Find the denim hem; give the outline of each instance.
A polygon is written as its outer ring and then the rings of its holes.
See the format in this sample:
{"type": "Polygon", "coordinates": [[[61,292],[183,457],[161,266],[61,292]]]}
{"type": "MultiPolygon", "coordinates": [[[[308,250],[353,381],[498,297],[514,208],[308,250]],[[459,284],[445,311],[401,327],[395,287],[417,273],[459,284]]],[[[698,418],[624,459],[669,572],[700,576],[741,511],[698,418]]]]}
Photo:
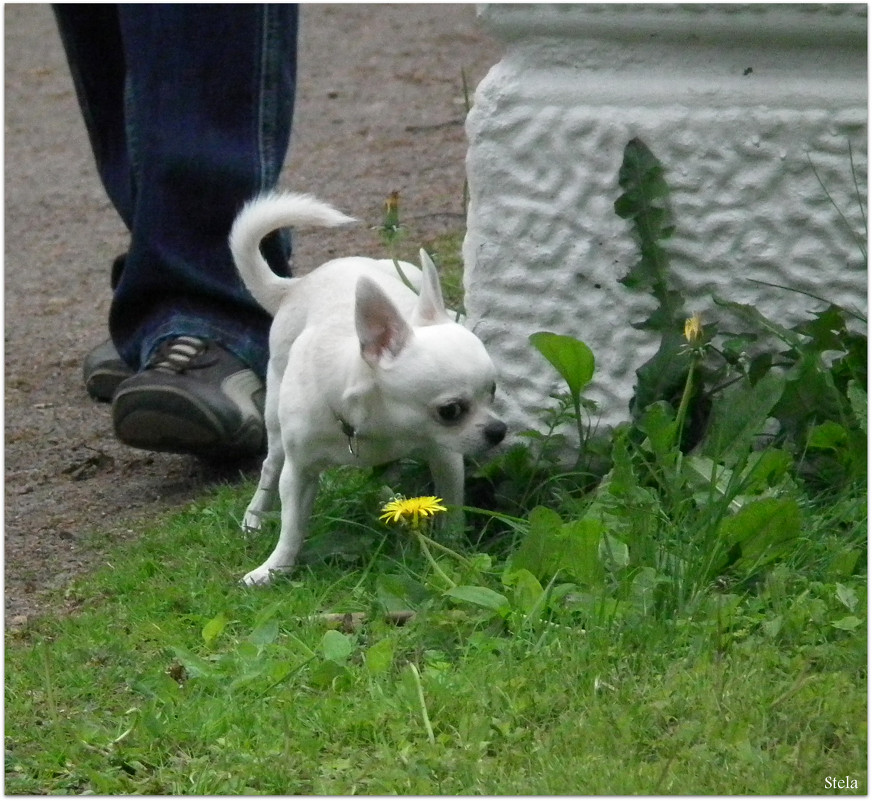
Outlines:
{"type": "MultiPolygon", "coordinates": [[[[157,326],[144,325],[135,335],[134,340],[139,343],[137,357],[139,369],[143,368],[163,342],[182,336],[192,336],[216,342],[255,372],[261,379],[265,378],[268,355],[268,348],[265,343],[258,342],[251,336],[251,331],[223,322],[180,314],[176,314],[162,320],[157,326]]],[[[128,356],[132,354],[121,346],[118,351],[129,362],[128,356]]]]}

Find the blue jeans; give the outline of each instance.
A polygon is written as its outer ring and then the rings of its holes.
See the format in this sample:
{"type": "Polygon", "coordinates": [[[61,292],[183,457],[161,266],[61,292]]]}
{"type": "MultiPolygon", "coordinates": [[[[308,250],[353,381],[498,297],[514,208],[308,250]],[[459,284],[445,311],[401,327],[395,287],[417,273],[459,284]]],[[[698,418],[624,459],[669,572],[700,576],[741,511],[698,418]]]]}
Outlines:
{"type": "MultiPolygon", "coordinates": [[[[111,336],[121,356],[135,370],[142,369],[160,341],[184,334],[214,339],[261,375],[265,373],[270,319],[247,292],[238,277],[227,243],[231,223],[245,201],[276,184],[288,148],[295,92],[298,9],[293,4],[147,5],[55,5],[54,10],[102,184],[131,235],[129,249],[115,278],[109,325],[111,336]]],[[[282,235],[266,239],[262,250],[276,273],[288,274],[289,240],[282,235]]]]}

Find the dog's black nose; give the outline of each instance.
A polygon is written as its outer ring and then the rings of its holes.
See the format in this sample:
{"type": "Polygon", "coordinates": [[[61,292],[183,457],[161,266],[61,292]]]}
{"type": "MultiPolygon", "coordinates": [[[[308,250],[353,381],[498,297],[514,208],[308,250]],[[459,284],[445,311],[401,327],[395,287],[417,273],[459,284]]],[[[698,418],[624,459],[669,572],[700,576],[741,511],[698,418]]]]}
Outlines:
{"type": "Polygon", "coordinates": [[[507,432],[507,425],[501,421],[491,421],[484,427],[484,436],[489,446],[494,446],[500,443],[504,438],[507,432]]]}

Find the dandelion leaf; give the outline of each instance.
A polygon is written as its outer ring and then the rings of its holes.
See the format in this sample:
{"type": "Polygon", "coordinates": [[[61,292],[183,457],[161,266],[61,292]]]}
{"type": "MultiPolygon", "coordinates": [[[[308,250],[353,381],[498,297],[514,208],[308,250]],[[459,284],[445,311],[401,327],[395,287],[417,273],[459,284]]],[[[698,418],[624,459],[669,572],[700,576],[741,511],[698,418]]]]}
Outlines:
{"type": "Polygon", "coordinates": [[[731,466],[745,458],[751,450],[755,437],[763,431],[766,420],[783,395],[786,380],[779,374],[770,371],[753,386],[747,381],[738,382],[723,392],[716,400],[713,405],[709,432],[705,439],[702,451],[703,455],[731,466]]]}
{"type": "Polygon", "coordinates": [[[529,531],[516,552],[510,558],[507,573],[525,568],[538,579],[547,581],[559,574],[564,578],[591,585],[598,585],[602,582],[604,573],[599,553],[599,547],[604,531],[603,523],[598,519],[584,518],[566,523],[554,512],[544,507],[538,507],[531,512],[529,519],[529,531]]]}
{"type": "Polygon", "coordinates": [[[752,502],[733,515],[724,519],[721,523],[718,532],[719,539],[724,549],[725,556],[720,565],[721,570],[730,561],[735,560],[735,569],[750,574],[785,554],[801,532],[801,511],[795,498],[762,498],[752,502]]]}

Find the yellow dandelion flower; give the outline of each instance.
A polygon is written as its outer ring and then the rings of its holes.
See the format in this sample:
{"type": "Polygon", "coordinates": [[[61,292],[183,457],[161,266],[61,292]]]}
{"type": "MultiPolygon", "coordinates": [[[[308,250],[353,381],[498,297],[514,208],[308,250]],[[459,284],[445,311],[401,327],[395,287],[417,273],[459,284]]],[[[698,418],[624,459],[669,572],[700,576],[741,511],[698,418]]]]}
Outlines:
{"type": "Polygon", "coordinates": [[[698,344],[703,335],[703,328],[699,313],[695,312],[692,316],[685,321],[684,332],[685,338],[689,344],[694,345],[698,344]]]}
{"type": "Polygon", "coordinates": [[[419,526],[422,519],[448,510],[445,506],[441,505],[442,499],[434,496],[424,496],[406,499],[398,497],[384,505],[380,520],[391,523],[406,523],[416,530],[419,526]]]}

